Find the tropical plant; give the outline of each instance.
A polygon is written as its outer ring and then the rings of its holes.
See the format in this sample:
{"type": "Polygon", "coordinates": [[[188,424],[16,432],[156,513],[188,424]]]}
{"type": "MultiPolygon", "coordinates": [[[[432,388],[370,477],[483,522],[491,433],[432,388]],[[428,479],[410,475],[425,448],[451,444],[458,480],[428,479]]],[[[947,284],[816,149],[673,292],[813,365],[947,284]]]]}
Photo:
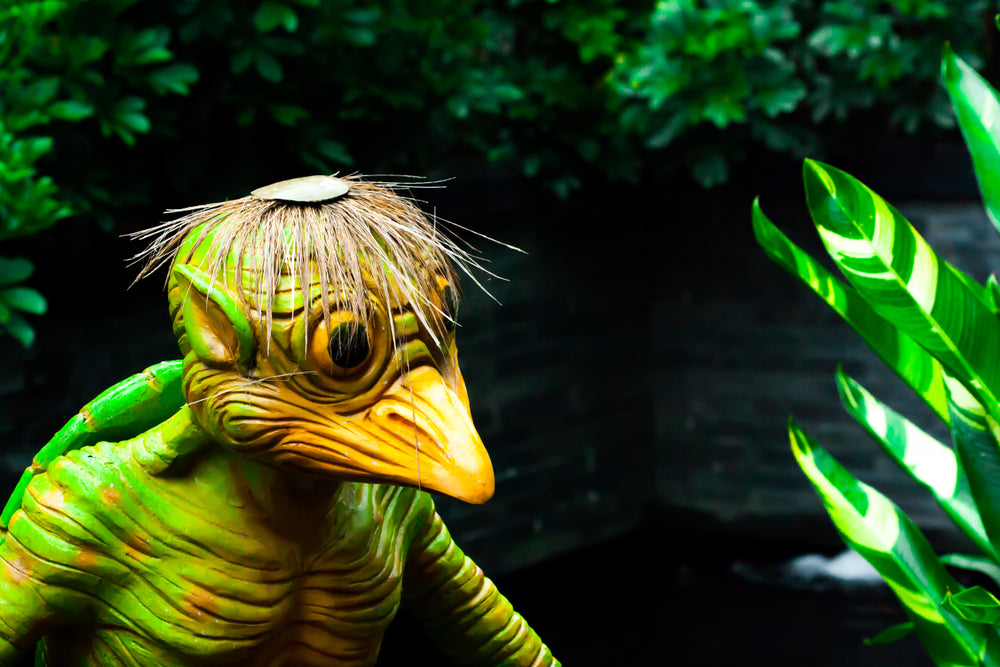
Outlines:
{"type": "MultiPolygon", "coordinates": [[[[1000,286],[992,275],[983,285],[939,257],[896,209],[853,177],[827,165],[807,159],[803,170],[809,212],[829,253],[847,280],[846,284],[797,247],[767,219],[756,201],[752,210],[755,235],[769,256],[828,303],[951,429],[952,446],[940,442],[882,403],[841,369],[836,374],[843,405],[895,462],[927,489],[981,553],[938,557],[914,523],[885,496],[855,478],[791,420],[789,432],[794,455],[820,496],[843,539],[875,567],[902,602],[910,621],[883,632],[873,642],[892,641],[914,630],[937,665],[1000,665],[1000,600],[983,586],[963,587],[947,568],[971,568],[1000,581],[1000,286]]],[[[940,70],[972,158],[988,216],[1000,231],[1000,96],[947,46],[940,70]]]]}

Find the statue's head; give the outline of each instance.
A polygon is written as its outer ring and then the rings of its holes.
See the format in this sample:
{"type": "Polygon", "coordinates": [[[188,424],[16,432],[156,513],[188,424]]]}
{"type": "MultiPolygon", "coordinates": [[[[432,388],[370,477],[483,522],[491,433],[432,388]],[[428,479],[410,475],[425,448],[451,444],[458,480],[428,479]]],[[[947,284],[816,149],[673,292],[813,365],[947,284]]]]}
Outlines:
{"type": "Polygon", "coordinates": [[[415,485],[471,502],[484,502],[493,494],[494,478],[489,458],[473,424],[455,346],[457,279],[455,265],[464,270],[474,261],[412,203],[383,186],[354,179],[313,176],[263,187],[246,198],[197,208],[184,217],[157,227],[144,274],[169,261],[168,295],[173,325],[184,359],[183,383],[186,400],[200,423],[222,446],[270,465],[342,479],[415,485]]]}

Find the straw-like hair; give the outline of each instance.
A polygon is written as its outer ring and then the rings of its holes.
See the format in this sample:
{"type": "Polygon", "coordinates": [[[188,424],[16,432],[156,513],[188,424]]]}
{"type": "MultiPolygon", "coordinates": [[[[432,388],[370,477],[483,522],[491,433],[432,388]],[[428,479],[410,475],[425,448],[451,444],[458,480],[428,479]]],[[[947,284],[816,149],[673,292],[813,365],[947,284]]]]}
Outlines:
{"type": "Polygon", "coordinates": [[[206,239],[212,239],[205,255],[208,265],[201,267],[216,282],[225,277],[227,261],[235,268],[237,298],[263,315],[267,332],[272,326],[272,304],[282,274],[292,276],[302,292],[303,302],[308,305],[314,262],[317,267],[324,313],[328,313],[331,291],[342,300],[341,306],[362,321],[368,321],[371,307],[366,295],[369,289],[388,302],[390,296],[409,303],[423,326],[440,345],[444,324],[455,316],[438,306],[430,295],[439,293],[438,275],[458,290],[456,268],[488,293],[470,269],[474,268],[494,276],[480,264],[482,259],[459,246],[459,242],[475,252],[474,248],[438,224],[437,217],[427,217],[413,201],[392,191],[401,184],[365,181],[354,176],[341,179],[350,186],[346,195],[324,202],[297,202],[249,197],[166,212],[186,214],[129,236],[140,240],[152,239],[149,246],[132,259],[144,263],[137,281],[168,263],[190,261],[195,249],[206,239]],[[184,246],[185,238],[201,226],[195,245],[184,246]],[[249,288],[242,279],[245,269],[249,269],[249,288]],[[178,256],[182,247],[192,248],[186,256],[178,256]]]}

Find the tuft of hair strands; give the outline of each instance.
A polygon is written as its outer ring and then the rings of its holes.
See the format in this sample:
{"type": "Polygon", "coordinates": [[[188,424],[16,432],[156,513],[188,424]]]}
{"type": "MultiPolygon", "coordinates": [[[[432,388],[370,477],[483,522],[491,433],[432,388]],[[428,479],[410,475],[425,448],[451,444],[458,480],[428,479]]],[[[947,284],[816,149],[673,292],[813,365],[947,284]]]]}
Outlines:
{"type": "Polygon", "coordinates": [[[474,269],[498,278],[482,266],[482,259],[460,246],[473,247],[452,233],[441,222],[434,215],[429,219],[412,200],[392,190],[409,184],[364,181],[359,175],[342,178],[350,185],[346,195],[324,202],[307,203],[258,198],[252,195],[234,200],[169,211],[184,216],[127,236],[151,242],[147,248],[133,257],[133,262],[144,262],[136,282],[167,263],[188,262],[197,248],[209,238],[206,270],[213,284],[225,279],[227,264],[232,261],[237,283],[235,293],[242,304],[256,310],[268,332],[273,321],[272,304],[282,275],[291,276],[301,291],[304,304],[310,303],[310,287],[313,281],[312,261],[318,269],[324,315],[329,316],[331,293],[337,295],[341,307],[363,322],[370,321],[372,305],[367,296],[370,290],[388,305],[390,299],[408,302],[421,323],[439,345],[447,324],[455,316],[437,305],[438,275],[458,290],[457,269],[491,296],[473,273],[474,269]],[[186,257],[178,255],[188,236],[200,227],[199,235],[186,257]],[[245,271],[249,272],[249,287],[242,279],[245,271]]]}

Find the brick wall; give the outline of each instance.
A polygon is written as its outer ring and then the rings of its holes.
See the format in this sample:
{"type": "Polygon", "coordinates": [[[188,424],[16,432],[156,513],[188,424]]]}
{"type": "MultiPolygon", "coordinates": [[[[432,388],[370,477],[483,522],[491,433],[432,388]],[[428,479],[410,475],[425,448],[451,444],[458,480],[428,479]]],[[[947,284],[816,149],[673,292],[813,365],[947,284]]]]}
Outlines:
{"type": "MultiPolygon", "coordinates": [[[[635,528],[644,512],[686,513],[727,531],[752,530],[755,539],[808,541],[832,545],[836,538],[816,497],[792,459],[784,427],[789,414],[856,473],[900,503],[923,527],[952,536],[947,519],[919,488],[894,467],[840,407],[833,375],[838,362],[884,401],[946,439],[930,413],[835,314],[766,258],[751,237],[750,196],[723,190],[691,203],[679,188],[623,197],[610,193],[585,194],[575,205],[534,205],[523,197],[459,197],[439,207],[455,219],[524,249],[525,255],[477,241],[495,272],[510,279],[487,284],[503,305],[498,307],[466,280],[458,344],[476,423],[492,457],[497,477],[496,498],[476,508],[441,498],[438,505],[460,543],[490,572],[510,571],[635,528]]],[[[158,361],[177,356],[158,279],[127,291],[132,274],[120,261],[136,249],[112,237],[99,238],[70,224],[22,251],[39,259],[35,284],[51,298],[50,313],[38,321],[39,343],[25,356],[0,339],[0,487],[9,489],[31,456],[78,408],[107,386],[158,361]],[[86,276],[66,290],[62,275],[86,276]]],[[[981,280],[1000,257],[1000,242],[977,204],[910,203],[900,206],[942,255],[981,280]]],[[[776,223],[817,258],[825,257],[799,192],[765,197],[761,205],[776,223]]]]}

